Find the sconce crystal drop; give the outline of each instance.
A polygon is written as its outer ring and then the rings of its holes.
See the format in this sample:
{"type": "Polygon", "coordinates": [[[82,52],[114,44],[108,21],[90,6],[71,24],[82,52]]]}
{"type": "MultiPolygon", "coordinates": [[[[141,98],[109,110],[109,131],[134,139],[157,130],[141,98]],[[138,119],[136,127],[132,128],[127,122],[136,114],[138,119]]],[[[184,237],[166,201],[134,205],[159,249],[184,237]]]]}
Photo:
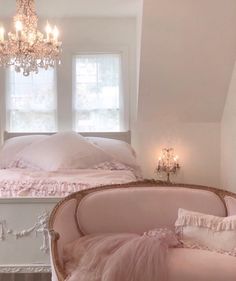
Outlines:
{"type": "Polygon", "coordinates": [[[160,158],[159,156],[158,164],[156,170],[156,172],[158,175],[165,174],[167,178],[166,182],[168,183],[172,182],[170,180],[170,175],[172,174],[176,174],[180,168],[180,166],[178,160],[178,156],[174,154],[174,149],[172,148],[163,148],[162,151],[160,158]]]}

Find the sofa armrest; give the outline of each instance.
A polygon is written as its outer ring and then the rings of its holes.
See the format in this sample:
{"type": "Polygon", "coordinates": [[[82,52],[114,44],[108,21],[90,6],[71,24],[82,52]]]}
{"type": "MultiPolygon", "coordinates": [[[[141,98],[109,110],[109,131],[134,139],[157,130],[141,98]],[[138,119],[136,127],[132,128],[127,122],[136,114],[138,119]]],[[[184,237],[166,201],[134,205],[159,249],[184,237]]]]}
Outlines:
{"type": "Polygon", "coordinates": [[[50,239],[50,248],[52,267],[52,272],[54,272],[56,276],[54,276],[54,280],[58,280],[60,281],[65,279],[65,274],[63,266],[63,249],[66,244],[71,242],[79,238],[80,234],[78,230],[75,213],[77,205],[77,199],[72,197],[72,198],[66,200],[61,202],[55,207],[50,217],[49,225],[50,239]]]}

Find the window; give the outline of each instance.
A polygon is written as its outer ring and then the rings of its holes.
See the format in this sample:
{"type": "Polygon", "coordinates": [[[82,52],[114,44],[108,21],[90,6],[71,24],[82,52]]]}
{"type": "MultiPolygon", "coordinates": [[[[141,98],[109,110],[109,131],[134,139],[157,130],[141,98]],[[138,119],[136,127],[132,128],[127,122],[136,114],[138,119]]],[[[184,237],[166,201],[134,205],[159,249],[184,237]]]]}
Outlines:
{"type": "Polygon", "coordinates": [[[123,116],[121,92],[121,54],[91,54],[85,55],[76,55],[75,62],[74,99],[74,130],[81,132],[98,132],[121,131],[122,129],[123,116]]]}
{"type": "Polygon", "coordinates": [[[51,68],[47,70],[40,69],[38,74],[31,73],[27,78],[21,74],[23,73],[18,73],[12,68],[10,68],[7,76],[8,84],[6,101],[7,99],[7,118],[8,130],[11,132],[52,132],[57,130],[56,111],[56,87],[55,70],[51,68]]]}

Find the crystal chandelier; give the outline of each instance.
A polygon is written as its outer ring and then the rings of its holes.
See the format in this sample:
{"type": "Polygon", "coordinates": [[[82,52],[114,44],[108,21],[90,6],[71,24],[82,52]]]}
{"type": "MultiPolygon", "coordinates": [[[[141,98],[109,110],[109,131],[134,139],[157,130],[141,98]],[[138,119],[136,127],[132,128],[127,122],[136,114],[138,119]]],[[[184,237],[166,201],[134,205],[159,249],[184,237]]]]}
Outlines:
{"type": "Polygon", "coordinates": [[[17,6],[17,13],[14,19],[15,32],[8,32],[8,39],[5,41],[5,31],[3,27],[0,27],[0,66],[14,66],[16,72],[23,72],[23,75],[28,76],[32,72],[38,73],[38,68],[48,69],[48,67],[53,67],[60,62],[61,42],[58,41],[59,31],[56,26],[52,28],[48,22],[45,29],[45,35],[37,29],[38,19],[36,12],[34,0],[16,0],[17,6]]]}

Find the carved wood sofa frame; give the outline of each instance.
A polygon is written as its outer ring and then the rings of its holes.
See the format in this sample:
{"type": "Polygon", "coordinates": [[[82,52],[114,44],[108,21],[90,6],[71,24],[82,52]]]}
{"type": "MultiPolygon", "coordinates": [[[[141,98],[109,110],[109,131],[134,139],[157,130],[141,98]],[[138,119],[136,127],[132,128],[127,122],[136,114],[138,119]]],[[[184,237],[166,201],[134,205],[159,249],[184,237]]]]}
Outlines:
{"type": "Polygon", "coordinates": [[[61,265],[59,260],[58,249],[57,245],[60,238],[60,234],[55,231],[53,227],[57,212],[61,205],[72,199],[76,199],[76,206],[74,214],[74,217],[77,228],[78,234],[83,237],[84,235],[79,226],[76,215],[80,203],[83,198],[89,194],[94,192],[99,191],[117,188],[147,187],[179,187],[184,188],[210,191],[216,194],[221,200],[225,207],[226,215],[227,211],[226,205],[224,199],[225,196],[230,196],[236,198],[236,193],[225,190],[206,186],[190,184],[183,184],[167,183],[162,181],[148,180],[143,180],[145,181],[133,182],[125,184],[121,184],[109,185],[101,186],[85,190],[79,191],[68,196],[61,200],[54,208],[50,216],[49,223],[49,231],[51,239],[51,249],[52,261],[58,281],[64,281],[66,277],[65,272],[61,265]]]}

